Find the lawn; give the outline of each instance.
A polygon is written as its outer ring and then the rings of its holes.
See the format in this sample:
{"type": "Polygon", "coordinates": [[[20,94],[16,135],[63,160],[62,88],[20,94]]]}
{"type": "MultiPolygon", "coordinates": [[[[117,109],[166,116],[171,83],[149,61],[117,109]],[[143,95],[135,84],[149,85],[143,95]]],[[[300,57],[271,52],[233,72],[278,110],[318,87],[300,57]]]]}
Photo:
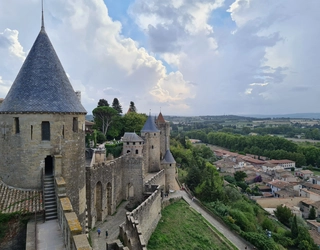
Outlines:
{"type": "Polygon", "coordinates": [[[149,250],[166,250],[182,249],[203,250],[207,249],[214,250],[218,250],[237,249],[214,228],[209,227],[204,218],[199,214],[190,208],[188,204],[183,200],[178,201],[165,208],[162,212],[162,217],[155,231],[152,235],[147,246],[149,250]]]}

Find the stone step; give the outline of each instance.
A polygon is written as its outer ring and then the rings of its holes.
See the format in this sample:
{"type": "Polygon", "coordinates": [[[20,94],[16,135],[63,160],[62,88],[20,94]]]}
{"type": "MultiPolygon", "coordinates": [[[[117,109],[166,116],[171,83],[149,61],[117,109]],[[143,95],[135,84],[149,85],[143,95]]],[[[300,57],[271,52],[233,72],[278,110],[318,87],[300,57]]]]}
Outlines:
{"type": "Polygon", "coordinates": [[[49,216],[46,216],[46,221],[53,220],[57,219],[57,215],[53,215],[49,216]]]}
{"type": "Polygon", "coordinates": [[[48,215],[52,214],[57,213],[57,208],[56,207],[54,208],[46,208],[46,215],[48,215]]]}
{"type": "Polygon", "coordinates": [[[56,203],[56,201],[55,197],[45,197],[44,202],[45,204],[52,203],[56,203]]]}

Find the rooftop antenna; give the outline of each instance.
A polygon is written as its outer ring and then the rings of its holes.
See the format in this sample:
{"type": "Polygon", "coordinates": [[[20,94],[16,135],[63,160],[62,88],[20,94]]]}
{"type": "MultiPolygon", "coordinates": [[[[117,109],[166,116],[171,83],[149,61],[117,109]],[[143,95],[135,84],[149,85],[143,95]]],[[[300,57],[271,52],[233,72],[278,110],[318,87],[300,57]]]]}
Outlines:
{"type": "Polygon", "coordinates": [[[46,28],[44,26],[44,17],[43,4],[43,0],[42,1],[42,16],[41,29],[42,29],[46,28]]]}

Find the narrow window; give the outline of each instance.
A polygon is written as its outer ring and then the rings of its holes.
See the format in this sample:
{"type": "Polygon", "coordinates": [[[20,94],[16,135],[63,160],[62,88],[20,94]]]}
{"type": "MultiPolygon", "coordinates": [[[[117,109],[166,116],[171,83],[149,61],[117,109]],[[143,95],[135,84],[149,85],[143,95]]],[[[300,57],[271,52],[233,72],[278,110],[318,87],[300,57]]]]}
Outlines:
{"type": "Polygon", "coordinates": [[[152,149],[154,149],[154,146],[152,144],[152,149]]]}
{"type": "Polygon", "coordinates": [[[79,118],[75,117],[73,119],[73,132],[78,132],[78,119],[79,118]]]}
{"type": "Polygon", "coordinates": [[[33,140],[33,125],[31,125],[31,140],[33,140]]]}
{"type": "Polygon", "coordinates": [[[129,145],[129,142],[127,142],[127,145],[129,145]]]}
{"type": "Polygon", "coordinates": [[[135,142],[133,142],[133,145],[135,145],[135,142]]]}
{"type": "Polygon", "coordinates": [[[138,143],[141,145],[141,142],[138,143]]]}
{"type": "Polygon", "coordinates": [[[16,134],[20,133],[20,129],[19,118],[17,117],[14,118],[15,126],[15,132],[16,134]]]}
{"type": "Polygon", "coordinates": [[[64,140],[65,133],[64,128],[64,124],[62,127],[62,137],[64,140]]]}
{"type": "Polygon", "coordinates": [[[137,149],[136,152],[137,155],[139,153],[137,149]]]}
{"type": "Polygon", "coordinates": [[[43,123],[42,121],[42,140],[45,141],[50,141],[50,123],[48,121],[44,121],[43,123]]]}

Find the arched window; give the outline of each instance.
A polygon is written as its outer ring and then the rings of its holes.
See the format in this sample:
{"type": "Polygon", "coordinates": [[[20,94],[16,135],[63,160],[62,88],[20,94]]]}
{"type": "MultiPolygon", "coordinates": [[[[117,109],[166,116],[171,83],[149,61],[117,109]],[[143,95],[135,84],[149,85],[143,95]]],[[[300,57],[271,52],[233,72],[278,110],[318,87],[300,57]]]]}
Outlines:
{"type": "Polygon", "coordinates": [[[139,152],[137,148],[136,153],[137,155],[139,152]]]}

